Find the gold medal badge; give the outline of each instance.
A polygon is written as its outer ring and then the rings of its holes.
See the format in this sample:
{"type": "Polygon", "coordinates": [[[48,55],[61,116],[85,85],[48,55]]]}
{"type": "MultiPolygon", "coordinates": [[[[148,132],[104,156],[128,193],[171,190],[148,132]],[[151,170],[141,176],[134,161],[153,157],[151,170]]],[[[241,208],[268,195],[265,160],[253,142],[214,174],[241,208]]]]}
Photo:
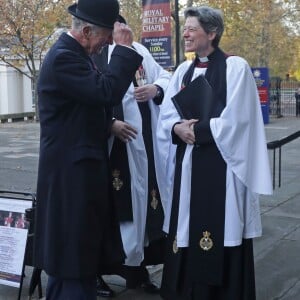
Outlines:
{"type": "Polygon", "coordinates": [[[120,174],[120,170],[114,169],[112,173],[113,178],[113,182],[112,183],[115,190],[118,191],[122,188],[123,185],[123,181],[119,178],[120,174]]]}
{"type": "Polygon", "coordinates": [[[175,237],[173,244],[173,252],[175,255],[178,251],[177,242],[177,237],[175,237]]]}
{"type": "Polygon", "coordinates": [[[147,81],[145,69],[144,70],[143,65],[140,65],[137,71],[136,72],[135,76],[137,85],[139,86],[143,86],[143,85],[147,84],[147,81]]]}
{"type": "Polygon", "coordinates": [[[151,204],[150,204],[153,209],[156,210],[156,209],[158,205],[158,201],[156,195],[157,195],[157,191],[154,189],[152,189],[151,194],[152,197],[151,204]]]}
{"type": "Polygon", "coordinates": [[[203,236],[200,240],[199,244],[202,250],[206,251],[210,250],[213,246],[213,242],[211,238],[210,237],[211,233],[207,231],[205,231],[204,233],[203,231],[203,236]]]}

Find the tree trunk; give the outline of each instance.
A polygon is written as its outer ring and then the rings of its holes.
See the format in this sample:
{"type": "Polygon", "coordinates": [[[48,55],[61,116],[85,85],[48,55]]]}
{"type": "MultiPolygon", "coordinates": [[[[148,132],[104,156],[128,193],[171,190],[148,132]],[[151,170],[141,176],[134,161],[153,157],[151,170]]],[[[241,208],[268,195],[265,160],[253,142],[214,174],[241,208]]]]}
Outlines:
{"type": "Polygon", "coordinates": [[[35,111],[36,121],[39,122],[39,116],[38,101],[37,84],[38,79],[38,75],[36,73],[32,78],[32,92],[33,102],[35,106],[35,111]]]}

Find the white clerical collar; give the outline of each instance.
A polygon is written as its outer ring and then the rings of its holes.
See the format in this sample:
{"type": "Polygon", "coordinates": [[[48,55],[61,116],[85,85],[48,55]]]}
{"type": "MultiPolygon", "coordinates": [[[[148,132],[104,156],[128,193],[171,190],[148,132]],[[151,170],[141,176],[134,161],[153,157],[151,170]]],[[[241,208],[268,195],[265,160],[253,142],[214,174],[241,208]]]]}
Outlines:
{"type": "Polygon", "coordinates": [[[202,63],[208,62],[209,61],[208,57],[199,57],[199,61],[202,63]]]}

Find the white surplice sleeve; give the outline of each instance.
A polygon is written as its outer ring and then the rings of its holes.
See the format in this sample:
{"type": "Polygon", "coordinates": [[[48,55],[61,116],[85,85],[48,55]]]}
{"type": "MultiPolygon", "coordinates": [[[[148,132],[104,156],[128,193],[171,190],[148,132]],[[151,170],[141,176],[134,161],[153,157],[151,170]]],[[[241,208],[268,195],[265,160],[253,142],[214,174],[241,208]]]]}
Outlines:
{"type": "Polygon", "coordinates": [[[226,164],[245,186],[253,192],[259,194],[272,194],[272,189],[271,176],[262,114],[257,88],[250,68],[247,62],[241,57],[234,56],[227,58],[227,104],[220,117],[211,119],[210,125],[213,136],[226,164]]]}

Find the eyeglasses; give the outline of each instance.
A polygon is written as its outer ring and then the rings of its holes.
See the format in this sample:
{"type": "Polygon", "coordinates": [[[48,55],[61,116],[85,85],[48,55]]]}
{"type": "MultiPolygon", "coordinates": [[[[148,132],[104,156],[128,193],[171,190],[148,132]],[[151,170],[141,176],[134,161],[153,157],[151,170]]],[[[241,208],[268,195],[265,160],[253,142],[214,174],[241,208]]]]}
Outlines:
{"type": "Polygon", "coordinates": [[[193,33],[199,30],[201,28],[199,27],[190,26],[186,26],[184,27],[183,28],[183,33],[186,32],[193,33]]]}

